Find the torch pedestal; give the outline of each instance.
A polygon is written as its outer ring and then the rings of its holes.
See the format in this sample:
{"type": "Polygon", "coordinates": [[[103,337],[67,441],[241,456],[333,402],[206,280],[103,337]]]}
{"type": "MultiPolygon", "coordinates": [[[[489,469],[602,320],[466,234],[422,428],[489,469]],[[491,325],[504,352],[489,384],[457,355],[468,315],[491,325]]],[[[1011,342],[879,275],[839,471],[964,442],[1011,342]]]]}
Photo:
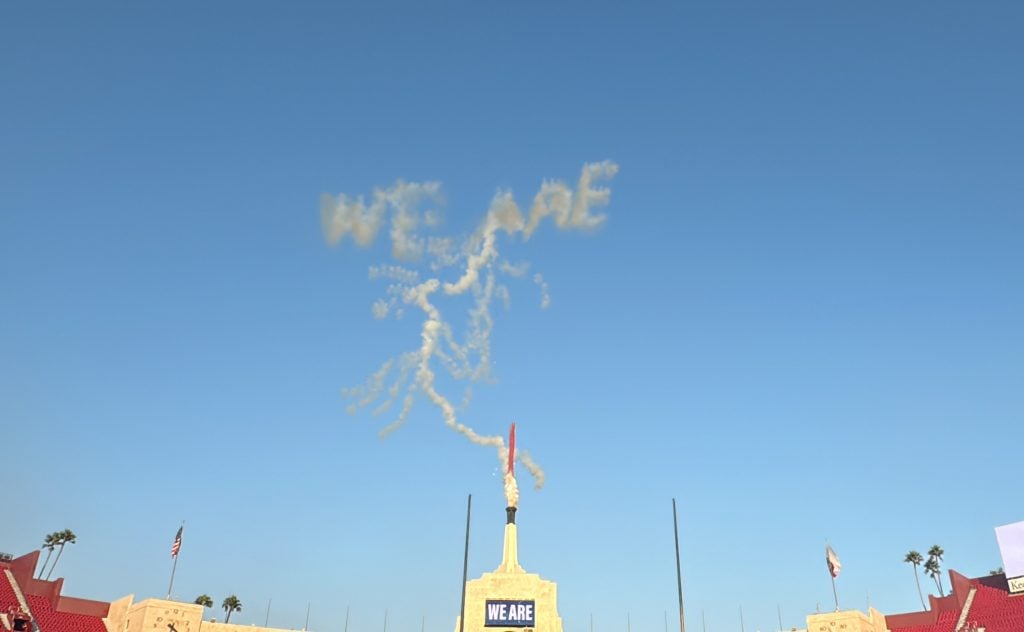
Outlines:
{"type": "MultiPolygon", "coordinates": [[[[515,508],[509,508],[505,531],[502,563],[494,572],[484,573],[480,578],[468,581],[466,586],[465,621],[462,632],[562,632],[562,621],[557,610],[557,583],[540,578],[539,574],[527,573],[518,563],[518,550],[517,527],[515,523],[515,508]]],[[[459,632],[460,620],[456,617],[455,632],[459,632]]]]}

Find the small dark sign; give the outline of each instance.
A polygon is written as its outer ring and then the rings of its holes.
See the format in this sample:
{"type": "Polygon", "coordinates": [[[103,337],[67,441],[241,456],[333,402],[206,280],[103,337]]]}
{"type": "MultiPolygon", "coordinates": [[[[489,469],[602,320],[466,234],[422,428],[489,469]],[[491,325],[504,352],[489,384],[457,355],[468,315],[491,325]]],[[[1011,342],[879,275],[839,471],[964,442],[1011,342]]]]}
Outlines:
{"type": "Polygon", "coordinates": [[[535,602],[531,600],[486,600],[485,607],[485,627],[535,627],[535,602]]]}

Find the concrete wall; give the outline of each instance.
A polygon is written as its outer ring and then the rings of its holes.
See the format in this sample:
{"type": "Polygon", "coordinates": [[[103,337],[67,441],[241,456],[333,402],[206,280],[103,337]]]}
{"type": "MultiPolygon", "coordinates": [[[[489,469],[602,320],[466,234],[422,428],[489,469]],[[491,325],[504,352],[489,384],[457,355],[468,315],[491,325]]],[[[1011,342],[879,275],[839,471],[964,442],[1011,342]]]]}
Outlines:
{"type": "Polygon", "coordinates": [[[851,610],[809,615],[807,619],[807,632],[888,632],[885,617],[874,608],[870,608],[867,615],[859,611],[851,610]]]}
{"type": "MultiPolygon", "coordinates": [[[[542,579],[539,575],[525,572],[518,564],[517,528],[515,524],[508,524],[505,528],[504,550],[502,563],[496,571],[467,582],[464,632],[506,632],[510,630],[528,630],[534,632],[562,632],[562,621],[557,610],[557,586],[554,582],[542,579]],[[534,628],[485,628],[485,604],[487,599],[531,600],[535,602],[534,628]]],[[[456,616],[455,631],[459,630],[460,619],[456,616]]]]}
{"type": "Polygon", "coordinates": [[[127,626],[128,612],[132,604],[133,599],[133,595],[128,595],[120,599],[110,603],[107,615],[103,620],[108,632],[124,632],[127,626]]]}
{"type": "Polygon", "coordinates": [[[58,611],[92,616],[101,618],[108,615],[108,602],[72,597],[62,596],[64,579],[60,577],[51,581],[40,579],[34,577],[39,561],[41,551],[37,550],[15,559],[4,565],[10,569],[24,595],[29,595],[43,597],[58,611]]]}
{"type": "Polygon", "coordinates": [[[177,632],[198,632],[200,627],[203,614],[203,607],[198,605],[159,599],[148,599],[132,605],[128,610],[126,626],[122,632],[169,632],[168,624],[172,625],[177,632]]]}
{"type": "Polygon", "coordinates": [[[205,621],[201,623],[200,632],[287,632],[280,629],[271,628],[256,626],[216,622],[205,621]]]}
{"type": "MultiPolygon", "coordinates": [[[[177,632],[289,632],[281,629],[210,621],[203,621],[204,608],[200,605],[159,599],[148,599],[130,606],[130,596],[112,604],[108,632],[169,632],[168,624],[172,624],[177,632]],[[124,615],[115,615],[123,610],[124,615]]],[[[224,611],[216,611],[218,615],[224,611]]]]}
{"type": "Polygon", "coordinates": [[[64,596],[59,597],[56,606],[56,610],[63,612],[75,613],[98,617],[102,618],[108,616],[109,603],[100,601],[64,596]]]}

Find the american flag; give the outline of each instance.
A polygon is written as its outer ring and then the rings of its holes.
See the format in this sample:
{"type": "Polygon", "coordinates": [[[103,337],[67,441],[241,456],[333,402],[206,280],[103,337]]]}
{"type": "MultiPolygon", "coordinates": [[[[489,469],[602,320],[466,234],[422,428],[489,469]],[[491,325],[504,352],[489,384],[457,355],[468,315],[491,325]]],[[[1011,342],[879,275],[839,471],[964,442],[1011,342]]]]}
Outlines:
{"type": "Polygon", "coordinates": [[[837,578],[841,569],[841,564],[836,554],[829,545],[826,545],[826,560],[829,571],[832,577],[837,578]]]}
{"type": "Polygon", "coordinates": [[[171,557],[176,558],[180,550],[181,546],[183,526],[178,528],[178,530],[175,538],[171,548],[171,557]]]}

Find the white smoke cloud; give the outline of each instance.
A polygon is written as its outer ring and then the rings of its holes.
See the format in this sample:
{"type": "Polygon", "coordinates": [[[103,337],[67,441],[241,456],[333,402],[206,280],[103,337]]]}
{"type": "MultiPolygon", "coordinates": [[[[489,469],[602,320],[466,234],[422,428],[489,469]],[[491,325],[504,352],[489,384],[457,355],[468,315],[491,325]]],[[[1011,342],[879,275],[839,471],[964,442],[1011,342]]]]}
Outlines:
{"type": "Polygon", "coordinates": [[[542,273],[536,273],[533,278],[535,284],[540,287],[541,295],[541,308],[546,309],[550,306],[551,300],[549,292],[549,286],[543,278],[542,273]]]}
{"type": "Polygon", "coordinates": [[[377,299],[372,306],[372,312],[375,319],[385,319],[388,315],[390,310],[390,306],[389,302],[382,299],[377,299]]]}
{"type": "Polygon", "coordinates": [[[507,502],[507,506],[513,507],[517,507],[519,496],[518,485],[513,473],[506,470],[503,477],[503,487],[507,502]]]}
{"type": "Polygon", "coordinates": [[[494,296],[503,303],[502,304],[506,311],[510,309],[511,305],[511,296],[508,287],[504,285],[497,285],[494,290],[494,296]]]}
{"type": "Polygon", "coordinates": [[[460,258],[455,240],[449,237],[436,237],[432,236],[427,238],[427,251],[431,258],[430,267],[434,273],[444,268],[458,265],[460,258]]]}
{"type": "Polygon", "coordinates": [[[503,261],[499,263],[498,270],[502,273],[515,278],[522,278],[529,272],[529,262],[521,262],[517,264],[513,264],[507,261],[503,261]]]}
{"type": "Polygon", "coordinates": [[[461,403],[458,407],[460,411],[464,411],[468,409],[472,400],[473,392],[472,387],[467,386],[464,391],[463,398],[461,403]]]}
{"type": "Polygon", "coordinates": [[[366,247],[372,243],[380,229],[387,211],[391,211],[391,225],[392,255],[399,260],[415,259],[422,254],[426,244],[424,239],[416,235],[416,230],[421,222],[431,224],[436,223],[436,214],[431,210],[421,213],[418,207],[425,200],[439,200],[440,184],[436,182],[410,183],[398,181],[391,188],[374,190],[372,202],[367,207],[362,196],[352,198],[344,194],[335,196],[325,193],[321,195],[320,204],[321,221],[326,241],[331,245],[337,245],[347,234],[351,234],[357,245],[366,247]]]}
{"type": "MultiPolygon", "coordinates": [[[[530,270],[527,262],[512,264],[500,258],[500,236],[529,238],[550,215],[559,229],[596,229],[606,218],[593,210],[608,204],[611,190],[595,186],[595,181],[611,179],[619,168],[613,161],[585,164],[575,190],[559,181],[543,181],[525,219],[511,192],[498,190],[477,230],[465,239],[420,235],[419,229],[436,227],[440,215],[433,209],[419,210],[424,201],[440,202],[440,186],[437,182],[409,183],[399,181],[387,189],[375,189],[369,206],[362,197],[322,195],[320,206],[325,241],[334,246],[350,234],[358,246],[369,246],[389,217],[392,257],[404,261],[416,261],[426,255],[425,267],[435,276],[452,267],[459,271],[449,281],[437,276],[424,279],[419,270],[387,264],[370,268],[370,278],[391,280],[386,292],[387,298],[377,300],[372,307],[373,316],[382,319],[393,313],[398,318],[404,313],[403,305],[422,314],[419,347],[386,362],[361,386],[342,391],[351,402],[350,411],[374,405],[373,415],[384,414],[399,400],[403,403],[395,418],[380,431],[383,437],[404,425],[418,397],[423,396],[440,411],[444,424],[475,444],[494,448],[503,469],[509,453],[502,435],[481,435],[459,419],[456,407],[437,387],[435,365],[440,366],[451,379],[477,382],[491,379],[491,336],[495,325],[490,308],[495,298],[509,307],[509,288],[496,282],[496,273],[520,279],[530,270]],[[460,338],[437,306],[442,300],[469,295],[474,300],[460,338]]],[[[516,458],[532,476],[537,489],[544,485],[544,472],[525,450],[519,449],[516,458]]],[[[503,482],[509,504],[515,506],[519,497],[514,478],[505,475],[503,482]]],[[[549,286],[538,271],[532,281],[541,288],[541,308],[550,306],[549,286]]],[[[466,389],[460,411],[468,407],[470,389],[466,389]]]]}
{"type": "Polygon", "coordinates": [[[592,214],[590,209],[606,205],[610,198],[610,190],[606,188],[591,187],[595,180],[612,178],[618,172],[618,166],[610,161],[586,164],[583,169],[575,192],[561,181],[545,181],[536,195],[530,210],[529,219],[524,229],[524,238],[528,239],[545,217],[553,215],[557,226],[563,228],[593,229],[603,223],[605,216],[592,214]]]}
{"type": "Polygon", "coordinates": [[[324,192],[320,199],[321,222],[325,238],[330,245],[335,245],[347,234],[351,234],[358,245],[367,246],[373,241],[379,229],[385,209],[382,200],[375,199],[374,203],[367,209],[361,196],[354,200],[343,194],[336,198],[324,192]]]}
{"type": "Polygon", "coordinates": [[[384,386],[384,382],[392,367],[395,363],[394,359],[389,359],[382,364],[378,371],[371,375],[363,385],[342,390],[342,395],[348,398],[357,400],[356,407],[364,407],[375,401],[383,390],[384,386]]]}
{"type": "Polygon", "coordinates": [[[536,488],[539,489],[544,485],[545,479],[545,474],[538,464],[533,461],[529,453],[525,450],[517,450],[516,455],[516,460],[520,462],[529,472],[534,479],[536,488]]]}
{"type": "Polygon", "coordinates": [[[369,269],[369,279],[374,280],[382,278],[394,280],[405,285],[413,285],[419,281],[419,272],[404,267],[391,265],[382,265],[380,266],[371,266],[369,269]]]}

